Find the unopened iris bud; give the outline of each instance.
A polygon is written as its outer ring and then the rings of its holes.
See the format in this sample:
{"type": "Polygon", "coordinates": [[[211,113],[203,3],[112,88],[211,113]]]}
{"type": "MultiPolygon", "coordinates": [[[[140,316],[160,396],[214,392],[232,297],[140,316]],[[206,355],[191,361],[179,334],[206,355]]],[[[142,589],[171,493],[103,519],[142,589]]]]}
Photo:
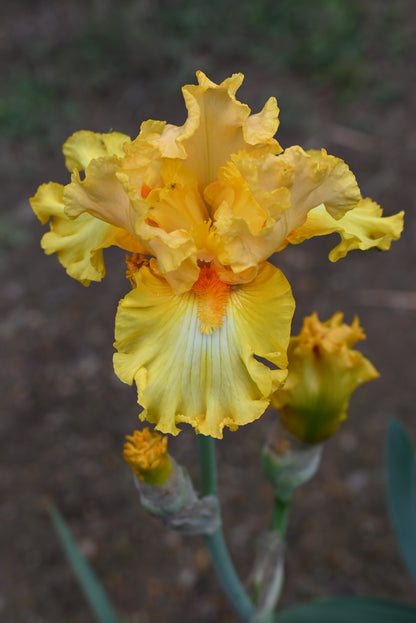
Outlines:
{"type": "Polygon", "coordinates": [[[124,447],[123,456],[131,468],[134,474],[141,480],[151,485],[161,485],[165,483],[169,476],[172,468],[170,458],[167,452],[167,437],[155,432],[151,432],[147,427],[141,431],[134,431],[133,435],[126,437],[127,441],[124,447]]]}
{"type": "Polygon", "coordinates": [[[357,316],[351,325],[343,324],[343,314],[339,312],[321,324],[316,313],[304,319],[304,324],[299,335],[291,338],[288,353],[288,377],[283,387],[274,394],[271,404],[279,409],[285,427],[301,441],[310,444],[320,443],[334,434],[346,416],[350,395],[360,385],[380,375],[370,361],[351,347],[357,342],[366,338],[357,316]]]}
{"type": "Polygon", "coordinates": [[[195,491],[190,477],[186,469],[175,461],[167,452],[167,437],[146,428],[141,431],[134,431],[133,435],[126,436],[127,442],[124,447],[123,456],[133,471],[142,506],[151,514],[158,517],[167,528],[186,534],[209,534],[215,532],[221,523],[217,496],[209,495],[199,499],[195,491]]]}

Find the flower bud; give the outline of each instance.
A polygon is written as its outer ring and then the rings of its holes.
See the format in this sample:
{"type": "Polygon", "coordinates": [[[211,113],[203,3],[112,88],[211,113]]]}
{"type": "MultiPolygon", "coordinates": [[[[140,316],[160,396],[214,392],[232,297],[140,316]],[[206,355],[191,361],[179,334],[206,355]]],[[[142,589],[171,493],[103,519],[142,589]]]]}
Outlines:
{"type": "Polygon", "coordinates": [[[136,431],[130,436],[126,436],[127,441],[124,447],[123,456],[130,466],[134,474],[141,480],[152,485],[162,485],[167,479],[171,471],[171,461],[167,451],[167,437],[155,432],[151,432],[147,426],[141,431],[136,431]]]}
{"type": "Polygon", "coordinates": [[[343,323],[343,314],[339,312],[322,324],[315,313],[304,319],[303,327],[299,335],[291,338],[288,353],[288,376],[284,386],[273,395],[272,405],[279,409],[285,427],[301,441],[310,444],[320,443],[334,434],[346,416],[346,411],[351,393],[360,385],[380,375],[368,359],[359,352],[350,348],[358,341],[366,338],[356,316],[351,326],[343,323]]]}
{"type": "Polygon", "coordinates": [[[123,455],[133,471],[142,506],[151,514],[158,517],[167,528],[185,534],[210,534],[218,530],[221,522],[217,496],[211,495],[199,499],[195,491],[190,477],[186,469],[178,464],[167,452],[167,438],[156,432],[151,432],[146,428],[141,431],[134,431],[134,435],[126,437],[129,442],[125,444],[123,455]]]}

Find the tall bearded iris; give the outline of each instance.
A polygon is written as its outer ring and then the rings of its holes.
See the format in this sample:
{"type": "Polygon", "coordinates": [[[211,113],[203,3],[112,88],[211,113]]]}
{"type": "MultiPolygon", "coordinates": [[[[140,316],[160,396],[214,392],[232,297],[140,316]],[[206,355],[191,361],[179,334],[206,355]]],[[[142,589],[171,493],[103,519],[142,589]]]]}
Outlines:
{"type": "Polygon", "coordinates": [[[354,175],[343,161],[322,151],[305,151],[297,145],[283,150],[273,137],[279,125],[277,101],[271,97],[257,115],[234,97],[244,77],[237,73],[218,85],[198,71],[198,84],[182,88],[189,117],[181,127],[154,120],[143,122],[138,137],[133,140],[121,133],[99,134],[82,130],[66,140],[63,150],[72,178],[67,186],[51,183],[42,185],[30,203],[43,224],[50,220],[50,231],[43,236],[42,245],[47,254],[55,253],[69,274],[86,285],[104,277],[103,249],[114,244],[134,254],[128,260],[128,276],[133,288],[120,303],[116,318],[114,368],[121,381],[137,385],[139,403],[144,407],[140,417],[156,424],[157,430],[177,435],[179,422],[190,423],[198,433],[221,438],[224,425],[232,429],[257,419],[265,410],[272,395],[287,377],[287,354],[294,303],[290,287],[282,272],[266,260],[289,243],[297,243],[312,236],[338,232],[342,240],[329,256],[334,261],[352,249],[389,248],[391,241],[399,237],[402,227],[402,213],[384,219],[380,208],[369,199],[362,200],[354,175]]]}

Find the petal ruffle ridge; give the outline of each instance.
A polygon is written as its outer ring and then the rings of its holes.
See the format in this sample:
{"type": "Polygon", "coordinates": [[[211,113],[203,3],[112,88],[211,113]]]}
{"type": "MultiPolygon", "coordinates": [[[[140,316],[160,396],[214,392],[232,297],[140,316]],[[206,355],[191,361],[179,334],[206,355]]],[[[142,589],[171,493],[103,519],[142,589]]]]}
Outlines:
{"type": "Polygon", "coordinates": [[[110,132],[106,134],[83,130],[74,133],[63,145],[63,152],[67,169],[72,172],[74,169],[81,170],[86,169],[91,160],[98,158],[115,155],[116,156],[124,156],[124,151],[123,146],[131,142],[130,137],[119,132],[110,132]]]}
{"type": "Polygon", "coordinates": [[[202,187],[216,179],[218,169],[228,161],[231,155],[242,149],[249,151],[260,147],[273,153],[280,153],[281,147],[273,137],[279,125],[278,116],[279,111],[275,98],[270,98],[260,113],[250,115],[250,108],[236,99],[235,94],[243,80],[243,74],[234,74],[218,85],[207,78],[203,72],[197,71],[198,85],[187,85],[182,89],[188,113],[188,118],[183,126],[167,124],[164,128],[157,143],[162,157],[186,159],[186,164],[196,175],[202,187]]]}
{"type": "Polygon", "coordinates": [[[155,276],[146,265],[135,276],[137,286],[120,303],[116,319],[116,339],[115,346],[118,351],[114,356],[114,368],[120,379],[128,384],[137,383],[138,402],[145,408],[140,417],[156,424],[156,428],[165,433],[178,434],[177,424],[184,422],[191,424],[198,433],[221,438],[224,425],[233,429],[259,418],[268,405],[270,396],[286,377],[286,370],[271,369],[258,358],[284,368],[294,304],[289,284],[281,272],[270,264],[264,264],[256,280],[231,290],[222,326],[210,334],[203,334],[200,329],[197,296],[192,290],[180,295],[175,294],[167,282],[155,276]]]}
{"type": "Polygon", "coordinates": [[[101,281],[105,274],[105,269],[102,249],[115,245],[132,252],[141,252],[142,248],[136,239],[126,231],[97,219],[86,213],[82,214],[77,218],[71,218],[66,215],[63,195],[65,186],[52,182],[40,186],[35,196],[30,199],[31,205],[39,219],[44,225],[50,218],[50,230],[42,238],[42,247],[47,255],[56,252],[61,263],[66,269],[68,274],[87,286],[92,281],[101,281]]]}
{"type": "Polygon", "coordinates": [[[310,212],[304,225],[294,230],[289,237],[289,243],[297,244],[314,236],[324,235],[337,232],[341,236],[341,241],[329,254],[329,259],[334,262],[344,257],[349,251],[354,249],[367,250],[371,248],[377,248],[383,250],[388,250],[393,240],[398,240],[403,229],[404,211],[391,216],[383,217],[383,212],[380,206],[369,198],[365,198],[359,202],[355,208],[345,214],[343,218],[336,220],[325,210],[324,206],[319,206],[310,212]]]}
{"type": "Polygon", "coordinates": [[[270,154],[252,155],[242,150],[228,163],[219,170],[218,180],[209,185],[205,190],[204,196],[212,210],[216,236],[217,255],[221,263],[230,265],[233,271],[237,273],[257,265],[288,244],[292,231],[304,224],[309,212],[322,203],[334,222],[356,206],[361,197],[355,177],[346,164],[340,159],[327,154],[325,150],[318,152],[305,152],[300,146],[294,146],[277,156],[270,154]]]}
{"type": "Polygon", "coordinates": [[[131,203],[123,185],[117,177],[118,158],[114,157],[94,159],[87,167],[85,171],[85,179],[81,180],[78,170],[74,170],[71,183],[65,186],[64,195],[65,209],[68,217],[76,217],[86,212],[100,220],[125,230],[134,235],[135,222],[138,216],[131,203]]]}

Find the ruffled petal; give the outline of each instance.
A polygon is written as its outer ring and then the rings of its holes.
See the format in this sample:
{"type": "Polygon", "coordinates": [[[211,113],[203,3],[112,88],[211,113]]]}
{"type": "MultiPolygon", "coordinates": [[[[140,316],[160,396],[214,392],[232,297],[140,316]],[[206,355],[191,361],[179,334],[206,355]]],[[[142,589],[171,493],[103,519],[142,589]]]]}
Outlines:
{"type": "Polygon", "coordinates": [[[198,85],[188,85],[182,88],[188,114],[188,118],[183,126],[166,125],[157,143],[162,156],[168,158],[177,158],[186,159],[186,164],[196,175],[202,187],[215,180],[218,169],[228,161],[231,155],[244,148],[248,150],[262,146],[276,154],[282,150],[273,136],[278,128],[278,107],[274,98],[270,98],[260,113],[250,116],[250,107],[236,100],[235,94],[243,80],[243,74],[234,74],[218,85],[207,78],[203,72],[197,72],[198,85]]]}
{"type": "Polygon", "coordinates": [[[335,220],[356,206],[360,198],[360,193],[354,176],[342,160],[329,155],[325,152],[306,152],[296,145],[277,156],[270,154],[250,154],[243,150],[234,155],[231,162],[220,168],[217,180],[205,188],[204,197],[212,209],[216,238],[217,257],[222,264],[228,264],[237,273],[254,267],[288,244],[290,233],[303,224],[309,212],[322,203],[335,220]]]}
{"type": "Polygon", "coordinates": [[[117,132],[112,132],[105,134],[97,133],[90,131],[78,131],[68,138],[63,147],[63,151],[65,158],[65,164],[69,171],[86,169],[91,160],[98,158],[115,155],[120,156],[124,155],[123,146],[131,142],[130,136],[117,132]]]}
{"type": "MultiPolygon", "coordinates": [[[[136,382],[138,391],[138,402],[145,408],[140,417],[154,423],[159,431],[175,434],[179,432],[177,424],[183,422],[191,424],[198,433],[221,438],[224,425],[234,429],[258,418],[267,407],[271,393],[281,384],[286,376],[286,370],[271,369],[259,359],[283,367],[287,364],[286,353],[294,304],[289,284],[281,272],[270,264],[265,264],[254,282],[235,288],[229,287],[228,298],[225,303],[224,287],[220,293],[224,314],[221,324],[210,333],[201,331],[200,288],[176,296],[168,283],[154,275],[149,267],[143,266],[136,275],[136,286],[120,303],[116,319],[116,336],[114,362],[115,371],[121,380],[129,384],[136,382]]],[[[209,301],[203,299],[203,304],[214,305],[207,294],[209,301]]]]}
{"type": "Polygon", "coordinates": [[[171,286],[178,294],[187,291],[197,279],[199,270],[197,263],[197,249],[191,233],[181,230],[179,230],[169,233],[158,227],[148,224],[145,219],[137,223],[136,230],[138,238],[149,252],[157,258],[160,270],[171,286]]]}
{"type": "Polygon", "coordinates": [[[63,196],[64,188],[61,184],[49,183],[40,186],[35,196],[30,199],[31,205],[39,219],[44,225],[50,218],[50,231],[45,234],[42,239],[42,246],[47,254],[57,253],[59,261],[66,269],[68,274],[87,286],[92,281],[101,281],[105,274],[105,270],[102,249],[114,245],[133,252],[142,252],[143,248],[133,236],[125,231],[103,222],[86,213],[75,219],[70,218],[66,215],[63,196]]]}
{"type": "Polygon", "coordinates": [[[280,217],[284,212],[290,208],[290,190],[284,187],[276,188],[268,192],[251,186],[234,163],[229,163],[220,169],[218,181],[211,184],[205,189],[204,197],[212,209],[214,222],[213,244],[219,261],[224,265],[229,265],[236,274],[256,266],[272,255],[280,241],[285,238],[286,232],[281,230],[284,222],[280,217]],[[279,220],[274,219],[279,214],[279,220]]]}
{"type": "Polygon", "coordinates": [[[305,152],[300,146],[293,146],[277,157],[274,169],[276,187],[285,186],[290,189],[291,197],[291,207],[282,216],[285,222],[286,238],[291,231],[305,222],[308,212],[319,205],[324,204],[327,211],[336,219],[340,218],[348,211],[356,206],[361,196],[355,177],[343,160],[327,154],[326,150],[305,152]]]}
{"type": "Polygon", "coordinates": [[[305,223],[290,234],[289,243],[297,244],[312,237],[338,232],[341,237],[341,242],[329,253],[329,259],[334,262],[343,257],[352,249],[367,250],[374,247],[383,250],[389,250],[392,241],[399,238],[403,228],[404,211],[388,217],[382,217],[383,212],[380,206],[371,199],[367,198],[360,201],[356,207],[345,214],[343,218],[336,220],[325,210],[324,206],[319,206],[310,212],[305,223]]]}
{"type": "Polygon", "coordinates": [[[65,187],[64,194],[65,209],[68,217],[76,217],[85,212],[107,223],[126,230],[134,235],[135,230],[135,224],[138,217],[122,184],[117,177],[118,159],[114,157],[96,159],[90,162],[85,171],[85,179],[81,180],[78,170],[74,170],[71,183],[65,187]]]}
{"type": "Polygon", "coordinates": [[[149,120],[142,123],[139,135],[131,143],[123,145],[125,154],[116,175],[127,191],[131,199],[138,196],[146,197],[150,190],[161,185],[160,170],[163,164],[159,149],[157,145],[166,122],[162,121],[149,120]]]}

